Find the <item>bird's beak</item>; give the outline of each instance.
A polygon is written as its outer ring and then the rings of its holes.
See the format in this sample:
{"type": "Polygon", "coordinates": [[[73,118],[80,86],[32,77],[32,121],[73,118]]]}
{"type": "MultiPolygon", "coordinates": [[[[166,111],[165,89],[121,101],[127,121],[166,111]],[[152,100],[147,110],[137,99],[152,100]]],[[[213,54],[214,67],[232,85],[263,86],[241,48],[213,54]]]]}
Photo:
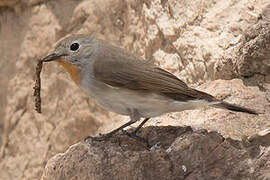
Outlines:
{"type": "Polygon", "coordinates": [[[62,56],[62,55],[54,53],[52,53],[48,55],[41,60],[44,62],[48,62],[56,60],[62,56]]]}

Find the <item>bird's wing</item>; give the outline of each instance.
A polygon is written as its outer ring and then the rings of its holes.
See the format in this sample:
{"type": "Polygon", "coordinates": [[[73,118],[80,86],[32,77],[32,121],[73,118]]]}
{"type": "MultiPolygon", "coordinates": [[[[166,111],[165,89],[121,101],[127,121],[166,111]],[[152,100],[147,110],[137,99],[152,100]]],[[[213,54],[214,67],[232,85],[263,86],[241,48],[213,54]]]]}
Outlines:
{"type": "Polygon", "coordinates": [[[106,52],[102,53],[103,55],[97,58],[93,64],[94,66],[94,75],[96,79],[111,86],[124,88],[132,90],[139,90],[153,92],[164,95],[171,98],[176,100],[185,101],[195,99],[204,99],[210,101],[216,100],[215,98],[208,94],[188,87],[185,83],[169,72],[162,69],[156,66],[134,56],[119,48],[113,47],[104,48],[106,52]]]}

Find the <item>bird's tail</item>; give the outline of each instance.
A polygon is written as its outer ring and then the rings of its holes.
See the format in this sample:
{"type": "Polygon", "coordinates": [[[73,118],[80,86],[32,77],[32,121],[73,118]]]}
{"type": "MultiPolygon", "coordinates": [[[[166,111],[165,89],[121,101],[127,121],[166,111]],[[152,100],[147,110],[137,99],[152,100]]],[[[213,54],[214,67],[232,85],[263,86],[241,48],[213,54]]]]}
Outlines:
{"type": "Polygon", "coordinates": [[[259,113],[254,110],[247,108],[236,105],[231,104],[223,101],[221,101],[217,104],[210,105],[217,108],[219,108],[226,109],[239,112],[244,112],[246,113],[258,115],[258,114],[259,113]]]}

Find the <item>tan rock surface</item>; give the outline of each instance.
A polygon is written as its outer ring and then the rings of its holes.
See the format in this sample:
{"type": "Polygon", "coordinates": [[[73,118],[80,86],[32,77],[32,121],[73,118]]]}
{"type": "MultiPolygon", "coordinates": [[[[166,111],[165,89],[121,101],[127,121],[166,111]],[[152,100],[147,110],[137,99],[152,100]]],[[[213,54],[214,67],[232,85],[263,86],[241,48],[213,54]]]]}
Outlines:
{"type": "MultiPolygon", "coordinates": [[[[191,111],[167,115],[155,119],[149,124],[178,125],[189,124],[196,128],[204,128],[220,131],[223,135],[240,138],[242,134],[249,134],[268,127],[269,107],[267,99],[270,86],[270,79],[267,66],[261,66],[269,63],[269,57],[266,50],[260,49],[259,42],[267,37],[267,32],[257,28],[266,24],[267,11],[262,11],[268,2],[264,0],[251,1],[247,0],[192,1],[176,0],[160,1],[106,0],[102,1],[90,0],[83,0],[79,1],[67,0],[48,1],[42,0],[21,1],[11,0],[0,0],[0,101],[0,148],[2,157],[0,161],[0,179],[39,179],[48,160],[57,153],[65,151],[69,146],[82,140],[85,136],[105,132],[122,124],[127,118],[106,111],[97,106],[70,81],[66,73],[56,63],[45,64],[42,74],[42,96],[43,114],[38,114],[34,111],[33,96],[34,71],[37,60],[47,54],[52,48],[56,41],[71,33],[80,33],[91,34],[107,40],[128,50],[155,62],[173,73],[189,84],[195,86],[214,79],[228,79],[246,74],[236,72],[236,68],[241,70],[242,64],[247,64],[252,73],[248,79],[238,80],[209,82],[199,88],[215,95],[229,94],[228,101],[238,103],[250,107],[260,110],[265,111],[265,115],[259,115],[255,120],[253,116],[213,109],[191,111]],[[252,56],[249,60],[243,54],[239,59],[234,49],[241,46],[248,50],[254,47],[259,56],[252,56]],[[252,29],[257,38],[253,39],[249,45],[244,42],[246,29],[252,29]],[[255,60],[260,57],[260,61],[253,66],[255,60]],[[257,66],[263,73],[257,73],[257,66]],[[238,61],[240,66],[234,66],[238,61]],[[260,12],[264,12],[261,19],[260,12]]],[[[269,45],[269,40],[263,44],[269,45]]]]}
{"type": "Polygon", "coordinates": [[[189,127],[155,126],[157,127],[148,127],[144,129],[142,134],[147,137],[154,146],[148,151],[143,145],[123,135],[105,142],[99,142],[79,143],[72,146],[65,152],[57,155],[50,159],[47,164],[42,178],[44,180],[78,179],[82,180],[93,179],[111,180],[118,179],[128,179],[169,180],[173,179],[182,180],[182,179],[189,180],[200,179],[204,180],[215,179],[269,179],[270,151],[270,146],[260,146],[261,144],[250,143],[246,144],[229,138],[225,139],[217,133],[204,131],[194,131],[189,127]]]}

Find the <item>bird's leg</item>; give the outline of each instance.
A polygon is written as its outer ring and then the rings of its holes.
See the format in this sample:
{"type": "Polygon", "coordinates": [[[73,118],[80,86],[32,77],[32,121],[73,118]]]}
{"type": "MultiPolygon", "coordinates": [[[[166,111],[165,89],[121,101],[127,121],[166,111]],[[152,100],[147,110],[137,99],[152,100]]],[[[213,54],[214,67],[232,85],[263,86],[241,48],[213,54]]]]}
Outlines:
{"type": "Polygon", "coordinates": [[[97,141],[102,141],[108,138],[112,137],[112,135],[113,135],[119,131],[124,129],[125,127],[129,126],[134,123],[140,119],[139,112],[138,114],[137,110],[130,110],[130,121],[116,129],[106,134],[101,135],[96,137],[88,136],[83,140],[85,141],[89,139],[91,139],[97,141]]]}
{"type": "Polygon", "coordinates": [[[139,131],[137,130],[140,130],[145,123],[149,120],[151,119],[149,118],[145,118],[139,125],[138,127],[137,125],[137,128],[131,132],[129,133],[134,134],[135,134],[139,131]]]}
{"type": "Polygon", "coordinates": [[[130,132],[128,132],[124,130],[122,130],[124,134],[128,135],[130,137],[135,138],[139,140],[144,142],[149,146],[148,140],[139,136],[136,134],[138,131],[150,118],[145,118],[139,125],[136,129],[130,132]]]}

